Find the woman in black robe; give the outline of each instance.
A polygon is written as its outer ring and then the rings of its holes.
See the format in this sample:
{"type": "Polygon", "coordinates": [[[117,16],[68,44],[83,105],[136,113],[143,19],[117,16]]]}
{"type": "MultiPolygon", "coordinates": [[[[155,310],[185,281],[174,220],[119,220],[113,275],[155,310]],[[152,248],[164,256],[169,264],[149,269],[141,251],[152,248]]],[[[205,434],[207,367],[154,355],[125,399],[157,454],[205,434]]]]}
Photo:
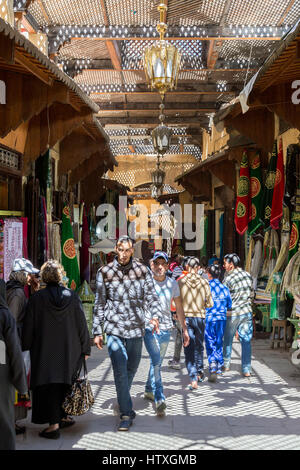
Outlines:
{"type": "Polygon", "coordinates": [[[0,450],[15,450],[15,414],[14,412],[15,388],[22,394],[26,394],[28,390],[25,370],[22,352],[16,326],[16,321],[8,309],[6,298],[6,285],[4,281],[0,279],[0,385],[0,450]]]}
{"type": "Polygon", "coordinates": [[[31,366],[30,388],[32,392],[32,422],[38,424],[49,423],[49,427],[38,434],[42,437],[57,439],[60,435],[59,428],[66,427],[75,423],[66,416],[62,408],[62,404],[74,377],[82,362],[84,356],[90,355],[90,339],[86,320],[80,299],[76,293],[62,285],[63,268],[57,261],[49,260],[41,267],[41,279],[47,286],[32,295],[29,299],[23,325],[22,344],[23,350],[30,350],[31,366]]]}

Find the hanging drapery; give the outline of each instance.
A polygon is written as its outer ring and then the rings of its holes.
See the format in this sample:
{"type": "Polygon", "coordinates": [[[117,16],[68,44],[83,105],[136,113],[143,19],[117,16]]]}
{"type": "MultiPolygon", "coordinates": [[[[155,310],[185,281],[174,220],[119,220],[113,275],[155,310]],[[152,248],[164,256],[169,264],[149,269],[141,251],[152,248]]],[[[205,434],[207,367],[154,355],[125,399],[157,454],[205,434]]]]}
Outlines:
{"type": "Polygon", "coordinates": [[[21,219],[23,226],[23,255],[27,260],[28,256],[28,240],[27,242],[28,234],[28,221],[27,217],[21,217],[21,219]]]}
{"type": "Polygon", "coordinates": [[[261,217],[262,189],[262,175],[260,157],[259,153],[258,153],[250,159],[250,177],[251,199],[251,208],[249,216],[248,232],[251,236],[262,224],[261,217]]]}
{"type": "Polygon", "coordinates": [[[49,231],[49,257],[52,259],[57,260],[60,264],[61,262],[61,243],[60,228],[58,223],[53,222],[48,225],[49,231]]]}
{"type": "Polygon", "coordinates": [[[274,143],[271,158],[269,162],[266,179],[264,187],[262,202],[262,212],[261,216],[263,225],[265,230],[269,230],[271,228],[270,223],[273,195],[274,187],[276,178],[277,158],[277,142],[275,139],[274,143]]]}
{"type": "Polygon", "coordinates": [[[82,281],[87,280],[85,281],[89,282],[89,275],[90,277],[89,268],[89,252],[88,248],[89,248],[91,244],[90,239],[90,235],[87,216],[86,209],[85,205],[83,208],[82,219],[82,244],[80,250],[80,273],[81,279],[82,281]]]}
{"type": "Polygon", "coordinates": [[[62,264],[66,272],[66,275],[68,279],[68,286],[73,290],[77,290],[80,285],[80,278],[78,262],[76,254],[73,232],[71,224],[70,211],[69,207],[65,205],[62,216],[62,239],[61,243],[62,247],[62,264]]]}
{"type": "Polygon", "coordinates": [[[238,184],[236,205],[235,214],[235,223],[236,231],[240,234],[238,235],[243,235],[247,229],[248,225],[249,216],[250,210],[250,201],[251,203],[250,194],[250,178],[249,169],[248,156],[246,151],[244,151],[241,162],[239,180],[238,184]]]}
{"type": "Polygon", "coordinates": [[[284,166],[283,157],[282,138],[280,138],[279,143],[279,147],[277,160],[276,173],[272,202],[272,207],[271,211],[270,224],[273,229],[277,230],[279,227],[279,223],[283,213],[283,200],[285,184],[284,179],[284,166]]]}
{"type": "Polygon", "coordinates": [[[0,278],[3,279],[4,277],[4,220],[1,219],[0,222],[0,278]]]}
{"type": "Polygon", "coordinates": [[[8,281],[14,259],[23,257],[23,225],[21,220],[13,219],[5,219],[4,228],[4,280],[8,281]]]}

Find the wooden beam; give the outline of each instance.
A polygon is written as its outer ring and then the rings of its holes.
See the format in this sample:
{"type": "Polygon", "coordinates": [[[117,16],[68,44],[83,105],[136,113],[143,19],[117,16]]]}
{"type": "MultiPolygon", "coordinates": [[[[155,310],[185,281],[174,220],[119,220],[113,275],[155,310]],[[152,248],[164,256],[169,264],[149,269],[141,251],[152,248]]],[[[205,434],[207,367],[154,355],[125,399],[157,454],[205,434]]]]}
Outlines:
{"type": "Polygon", "coordinates": [[[266,108],[251,109],[244,115],[241,114],[232,119],[225,119],[225,126],[231,126],[242,134],[250,138],[260,147],[268,152],[272,151],[274,140],[274,114],[266,108]]]}
{"type": "Polygon", "coordinates": [[[74,169],[84,161],[92,155],[97,152],[103,152],[105,149],[107,144],[105,140],[101,143],[93,141],[90,137],[78,132],[74,131],[65,137],[62,141],[60,145],[60,157],[58,167],[58,172],[60,175],[74,169]]]}
{"type": "Polygon", "coordinates": [[[71,186],[72,186],[83,180],[87,177],[93,172],[98,170],[101,174],[106,166],[105,153],[96,152],[87,159],[82,163],[72,170],[69,176],[69,182],[71,186]]]}
{"type": "Polygon", "coordinates": [[[43,15],[47,23],[47,24],[51,24],[51,21],[49,17],[45,7],[42,0],[37,0],[41,9],[43,15]]]}
{"type": "Polygon", "coordinates": [[[122,67],[121,66],[121,57],[118,45],[115,41],[108,40],[107,42],[106,40],[106,46],[108,50],[110,57],[112,63],[115,70],[120,71],[121,71],[122,67]]]}
{"type": "MultiPolygon", "coordinates": [[[[30,162],[35,160],[40,155],[44,153],[48,148],[52,148],[59,142],[76,129],[81,126],[85,118],[89,116],[88,111],[83,112],[81,115],[75,114],[73,110],[69,105],[55,103],[50,107],[45,109],[39,114],[35,116],[30,120],[24,153],[24,162],[27,167],[30,162]]],[[[72,143],[76,148],[76,140],[72,143]]]]}
{"type": "Polygon", "coordinates": [[[1,34],[0,37],[0,58],[6,62],[10,64],[14,64],[15,54],[15,43],[14,41],[10,39],[10,37],[3,34],[1,34]]]}
{"type": "MultiPolygon", "coordinates": [[[[144,110],[154,111],[159,112],[159,103],[139,102],[131,103],[127,104],[123,103],[116,103],[108,104],[107,102],[99,104],[100,112],[105,111],[139,111],[144,110]]],[[[166,102],[165,105],[164,112],[169,111],[193,110],[197,111],[210,112],[216,112],[217,108],[216,107],[215,102],[209,102],[205,103],[201,106],[202,103],[184,103],[166,102]]]]}
{"type": "MultiPolygon", "coordinates": [[[[98,118],[101,125],[135,125],[142,124],[147,127],[147,126],[155,124],[154,125],[155,128],[158,124],[158,118],[154,116],[152,117],[110,117],[104,118],[102,117],[98,118]]],[[[200,117],[192,117],[186,116],[177,117],[171,116],[166,123],[169,126],[175,125],[183,127],[187,127],[192,124],[193,126],[197,124],[201,127],[204,123],[209,122],[209,118],[204,119],[200,117]]]]}
{"type": "Polygon", "coordinates": [[[53,79],[44,71],[36,65],[36,64],[17,49],[16,48],[14,57],[16,63],[20,64],[33,75],[37,77],[40,80],[47,85],[51,86],[53,83],[53,79]]]}
{"type": "Polygon", "coordinates": [[[20,124],[29,120],[35,115],[39,114],[44,108],[55,102],[68,103],[69,94],[67,88],[64,84],[57,82],[54,87],[49,87],[33,76],[7,71],[0,71],[0,79],[6,83],[6,106],[0,106],[0,137],[5,137],[9,132],[18,128],[20,124]]]}
{"type": "Polygon", "coordinates": [[[279,22],[278,21],[278,26],[281,26],[284,22],[284,21],[291,9],[295,3],[296,0],[291,0],[287,6],[279,22]]]}

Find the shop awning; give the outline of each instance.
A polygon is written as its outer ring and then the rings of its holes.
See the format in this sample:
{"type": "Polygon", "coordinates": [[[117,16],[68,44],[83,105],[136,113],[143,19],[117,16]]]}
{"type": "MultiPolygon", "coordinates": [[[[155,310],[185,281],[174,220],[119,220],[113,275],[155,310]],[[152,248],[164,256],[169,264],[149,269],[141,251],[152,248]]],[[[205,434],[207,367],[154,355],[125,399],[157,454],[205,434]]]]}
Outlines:
{"type": "Polygon", "coordinates": [[[25,175],[30,169],[30,163],[58,143],[64,144],[65,139],[69,139],[72,144],[73,149],[78,149],[83,139],[85,143],[79,159],[70,159],[70,164],[64,165],[64,173],[74,169],[93,154],[98,153],[98,159],[102,161],[102,172],[113,168],[117,163],[110,150],[108,144],[109,138],[94,115],[99,112],[99,107],[87,96],[75,82],[58,67],[29,40],[22,34],[0,18],[0,97],[1,101],[0,112],[0,134],[1,144],[18,151],[23,154],[25,175]],[[22,148],[11,147],[12,143],[17,141],[22,148]],[[21,139],[13,136],[23,135],[21,139]]]}
{"type": "MultiPolygon", "coordinates": [[[[292,95],[295,90],[296,84],[292,85],[294,81],[299,80],[300,74],[300,18],[295,25],[282,39],[279,43],[277,48],[267,59],[264,64],[246,85],[237,98],[226,104],[221,107],[214,117],[214,123],[218,131],[221,131],[225,125],[231,125],[238,130],[243,132],[250,137],[255,139],[258,144],[263,143],[263,139],[268,140],[266,135],[259,135],[263,128],[264,132],[269,124],[270,118],[267,113],[276,113],[283,119],[294,127],[300,128],[300,107],[292,102],[292,95]],[[243,125],[244,119],[247,119],[247,125],[243,125]],[[251,125],[250,121],[253,121],[253,130],[251,125]]],[[[272,142],[267,147],[272,146],[272,142]]]]}
{"type": "Polygon", "coordinates": [[[175,181],[182,186],[193,195],[201,197],[203,201],[211,201],[212,195],[212,175],[214,175],[226,185],[233,189],[235,188],[236,181],[235,172],[235,164],[234,159],[238,158],[237,155],[241,153],[241,147],[233,149],[233,148],[222,151],[202,161],[189,170],[185,172],[176,178],[175,181]]]}

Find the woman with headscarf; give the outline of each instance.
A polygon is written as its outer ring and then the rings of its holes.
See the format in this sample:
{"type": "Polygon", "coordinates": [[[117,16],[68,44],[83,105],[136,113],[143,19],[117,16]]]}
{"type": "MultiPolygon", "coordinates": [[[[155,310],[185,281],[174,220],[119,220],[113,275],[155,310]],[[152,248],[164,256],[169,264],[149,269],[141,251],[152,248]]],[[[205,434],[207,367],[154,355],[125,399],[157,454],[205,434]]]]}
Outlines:
{"type": "Polygon", "coordinates": [[[84,357],[90,355],[90,339],[86,320],[82,305],[77,293],[62,285],[64,269],[56,260],[49,260],[41,267],[41,280],[47,286],[32,295],[29,299],[23,325],[22,344],[24,350],[30,350],[31,367],[30,386],[32,393],[32,422],[36,424],[49,423],[49,426],[39,433],[40,438],[56,439],[60,437],[59,428],[64,428],[73,425],[74,421],[66,416],[63,410],[62,405],[73,379],[81,364],[84,357]]]}
{"type": "Polygon", "coordinates": [[[24,363],[16,326],[15,320],[9,311],[6,300],[5,282],[0,279],[0,385],[0,450],[15,450],[15,421],[14,406],[15,388],[24,395],[27,391],[27,384],[24,363]]]}
{"type": "MultiPolygon", "coordinates": [[[[33,267],[32,263],[28,260],[24,258],[16,258],[13,263],[12,270],[9,277],[9,280],[6,285],[7,303],[10,311],[16,321],[17,329],[20,341],[21,341],[23,320],[26,312],[27,298],[24,289],[30,282],[31,284],[30,276],[38,273],[40,271],[33,267]]],[[[15,407],[15,421],[25,419],[27,416],[28,409],[31,405],[29,396],[25,397],[19,395],[15,407]]],[[[26,370],[27,376],[29,372],[29,354],[27,351],[23,353],[23,358],[26,362],[27,365],[26,370]]],[[[19,426],[16,422],[15,426],[16,430],[16,434],[21,434],[25,432],[25,426],[19,426]]]]}

